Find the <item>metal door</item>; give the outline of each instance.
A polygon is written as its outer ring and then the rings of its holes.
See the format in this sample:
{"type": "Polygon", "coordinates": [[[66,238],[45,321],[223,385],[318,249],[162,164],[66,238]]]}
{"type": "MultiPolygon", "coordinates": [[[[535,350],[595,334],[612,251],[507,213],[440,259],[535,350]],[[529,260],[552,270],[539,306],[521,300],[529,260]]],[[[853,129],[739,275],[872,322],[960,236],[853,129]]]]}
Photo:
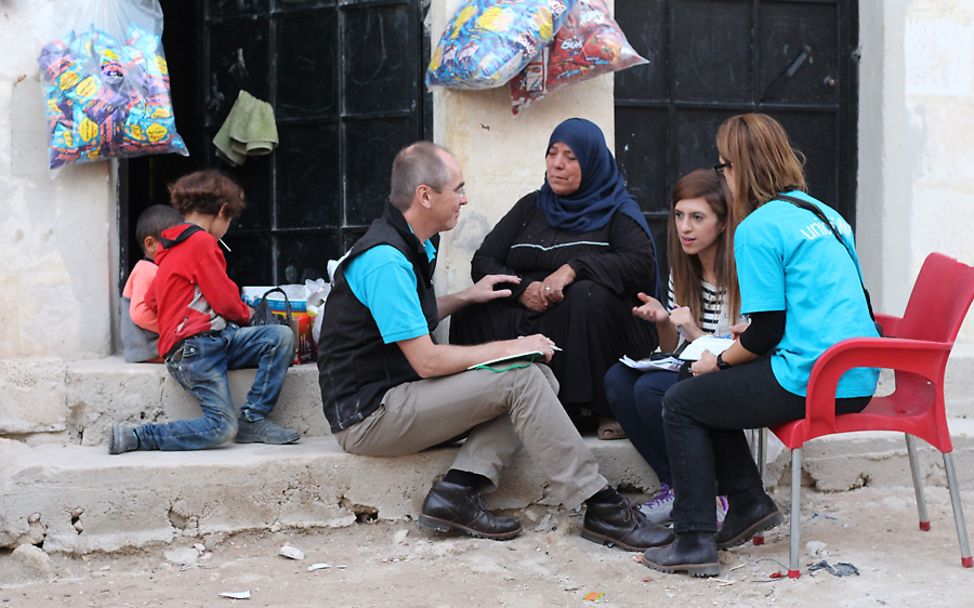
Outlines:
{"type": "Polygon", "coordinates": [[[717,128],[726,117],[743,112],[764,112],[781,121],[796,147],[807,156],[806,170],[810,193],[835,207],[854,226],[857,164],[858,47],[858,6],[856,0],[615,0],[615,15],[634,47],[652,62],[617,74],[615,84],[616,153],[632,192],[646,213],[661,249],[665,249],[665,228],[669,192],[677,179],[695,168],[711,166],[718,161],[714,141],[717,128]]]}
{"type": "MultiPolygon", "coordinates": [[[[338,258],[380,213],[388,191],[389,173],[394,155],[404,145],[429,136],[431,103],[421,84],[429,43],[422,27],[426,3],[421,0],[206,0],[195,7],[180,0],[163,0],[166,17],[166,52],[177,60],[185,49],[194,49],[192,63],[171,66],[177,121],[193,155],[184,164],[163,156],[153,162],[134,159],[125,175],[129,204],[123,209],[124,223],[133,226],[140,209],[152,202],[166,202],[164,183],[193,168],[216,167],[239,179],[246,192],[247,209],[224,238],[233,251],[227,255],[230,276],[239,284],[293,283],[325,275],[327,259],[338,258]],[[242,168],[234,168],[215,156],[212,140],[242,88],[273,105],[281,143],[272,155],[249,158],[242,168]],[[195,100],[179,102],[189,71],[193,71],[195,100]]],[[[139,257],[138,251],[123,253],[122,273],[139,257]]]]}
{"type": "MultiPolygon", "coordinates": [[[[423,137],[423,42],[420,3],[414,0],[209,0],[205,3],[202,34],[204,70],[202,83],[205,93],[204,128],[208,142],[218,129],[242,87],[275,107],[281,144],[273,155],[249,160],[243,168],[231,171],[244,184],[249,202],[247,212],[228,235],[235,278],[241,283],[256,282],[291,283],[325,275],[326,259],[339,257],[379,214],[388,192],[389,172],[394,155],[402,146],[423,137]]],[[[212,146],[207,146],[209,166],[217,166],[212,146]]]]}

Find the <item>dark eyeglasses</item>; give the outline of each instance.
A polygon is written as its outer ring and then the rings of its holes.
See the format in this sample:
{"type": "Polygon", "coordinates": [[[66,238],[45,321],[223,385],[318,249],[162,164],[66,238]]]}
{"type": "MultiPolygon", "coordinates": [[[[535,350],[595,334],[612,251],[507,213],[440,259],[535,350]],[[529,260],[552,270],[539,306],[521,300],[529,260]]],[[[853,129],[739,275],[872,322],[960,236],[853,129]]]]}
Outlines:
{"type": "Polygon", "coordinates": [[[724,175],[724,170],[728,168],[732,168],[733,166],[731,162],[726,162],[722,163],[713,165],[713,169],[717,174],[724,175]]]}

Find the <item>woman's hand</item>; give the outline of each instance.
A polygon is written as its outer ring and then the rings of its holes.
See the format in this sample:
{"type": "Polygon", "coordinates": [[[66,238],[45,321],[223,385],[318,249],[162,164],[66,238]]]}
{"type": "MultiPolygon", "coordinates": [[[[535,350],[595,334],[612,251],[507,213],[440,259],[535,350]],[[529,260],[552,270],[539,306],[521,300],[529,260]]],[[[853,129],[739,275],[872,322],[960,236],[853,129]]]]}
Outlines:
{"type": "Polygon", "coordinates": [[[640,291],[636,296],[644,303],[637,307],[633,307],[632,314],[637,317],[646,321],[661,323],[669,320],[669,313],[663,305],[656,299],[640,291]]]}
{"type": "Polygon", "coordinates": [[[685,306],[673,309],[669,314],[671,322],[683,332],[684,339],[691,342],[705,333],[698,327],[690,308],[685,306]]]}
{"type": "Polygon", "coordinates": [[[750,325],[750,320],[746,320],[735,324],[729,327],[728,330],[731,334],[732,338],[736,340],[750,325]]]}
{"type": "Polygon", "coordinates": [[[543,283],[536,281],[529,284],[527,288],[522,293],[518,300],[524,307],[536,312],[543,312],[548,309],[548,302],[544,296],[543,283]]]}
{"type": "Polygon", "coordinates": [[[709,351],[705,350],[699,359],[691,364],[691,371],[693,376],[698,376],[719,370],[718,369],[715,355],[709,351]]]}
{"type": "Polygon", "coordinates": [[[558,303],[564,300],[564,295],[563,290],[575,280],[576,273],[572,267],[566,263],[545,278],[543,282],[543,296],[549,305],[558,303]]]}

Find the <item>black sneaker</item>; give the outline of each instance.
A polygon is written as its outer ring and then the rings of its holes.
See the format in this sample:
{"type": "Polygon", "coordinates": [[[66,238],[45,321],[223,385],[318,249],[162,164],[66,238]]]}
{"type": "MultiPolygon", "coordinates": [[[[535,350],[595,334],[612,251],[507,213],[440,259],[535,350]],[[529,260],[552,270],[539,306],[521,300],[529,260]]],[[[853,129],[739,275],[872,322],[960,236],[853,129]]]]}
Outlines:
{"type": "Polygon", "coordinates": [[[434,483],[424,501],[419,519],[420,527],[439,532],[459,531],[472,537],[496,540],[509,540],[519,535],[523,529],[519,520],[513,517],[496,516],[489,512],[475,488],[443,481],[434,483]]]}
{"type": "Polygon", "coordinates": [[[296,443],[300,438],[300,433],[283,427],[266,418],[258,421],[252,422],[241,419],[238,423],[238,430],[234,442],[239,443],[262,443],[279,445],[296,443]]]}
{"type": "Polygon", "coordinates": [[[117,424],[113,424],[110,433],[108,447],[108,451],[110,455],[114,455],[130,451],[138,450],[140,446],[138,438],[134,432],[137,427],[129,425],[117,424]]]}

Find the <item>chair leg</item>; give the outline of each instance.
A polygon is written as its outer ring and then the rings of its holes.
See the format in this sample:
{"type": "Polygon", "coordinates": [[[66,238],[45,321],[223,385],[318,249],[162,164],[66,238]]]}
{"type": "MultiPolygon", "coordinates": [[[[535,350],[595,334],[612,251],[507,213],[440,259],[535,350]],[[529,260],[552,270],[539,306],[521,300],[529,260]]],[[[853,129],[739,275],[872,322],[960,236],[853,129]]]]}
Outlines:
{"type": "Polygon", "coordinates": [[[919,518],[919,529],[923,531],[929,531],[931,526],[926,506],[923,483],[920,473],[916,450],[916,445],[915,438],[909,434],[905,434],[906,441],[917,506],[919,518]]]}
{"type": "MultiPolygon", "coordinates": [[[[763,484],[765,469],[766,432],[767,428],[760,428],[758,431],[758,436],[756,450],[756,462],[759,474],[763,484]]],[[[753,537],[751,542],[755,545],[763,545],[765,541],[764,532],[758,532],[753,537]]]]}
{"type": "Polygon", "coordinates": [[[944,461],[956,528],[961,551],[961,563],[963,567],[968,568],[974,567],[974,559],[971,554],[966,527],[959,487],[953,460],[952,453],[944,453],[944,461]]]}
{"type": "Polygon", "coordinates": [[[792,450],[791,469],[791,510],[790,533],[790,548],[788,577],[792,579],[800,578],[799,557],[800,535],[800,516],[801,462],[801,448],[792,450]]]}

